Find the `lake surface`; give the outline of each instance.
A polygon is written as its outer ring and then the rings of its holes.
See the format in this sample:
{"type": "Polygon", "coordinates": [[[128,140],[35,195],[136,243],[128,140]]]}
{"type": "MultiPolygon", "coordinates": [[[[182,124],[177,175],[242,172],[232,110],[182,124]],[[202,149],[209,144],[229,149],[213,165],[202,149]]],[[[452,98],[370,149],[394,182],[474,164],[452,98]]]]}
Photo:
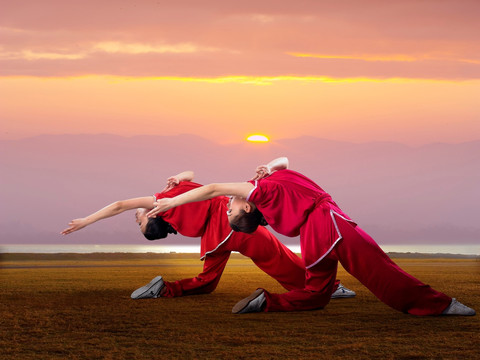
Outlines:
{"type": "MultiPolygon", "coordinates": [[[[122,245],[100,244],[95,245],[57,244],[19,244],[0,244],[0,253],[91,253],[100,252],[111,253],[116,252],[139,253],[169,253],[173,252],[180,253],[200,253],[200,245],[122,245]]],[[[470,244],[464,245],[433,245],[380,245],[385,252],[416,253],[432,253],[475,255],[480,255],[480,245],[474,245],[470,244]]],[[[300,253],[300,245],[287,245],[294,253],[300,253]]]]}

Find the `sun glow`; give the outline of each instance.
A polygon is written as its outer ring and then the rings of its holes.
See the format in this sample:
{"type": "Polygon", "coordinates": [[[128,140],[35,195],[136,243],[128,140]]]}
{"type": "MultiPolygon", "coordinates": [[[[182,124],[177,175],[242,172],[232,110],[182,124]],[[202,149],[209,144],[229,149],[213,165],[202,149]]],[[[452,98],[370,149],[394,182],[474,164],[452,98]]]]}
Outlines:
{"type": "Polygon", "coordinates": [[[269,140],[269,138],[263,135],[257,134],[256,134],[249,136],[247,139],[247,141],[254,142],[268,142],[269,140]]]}

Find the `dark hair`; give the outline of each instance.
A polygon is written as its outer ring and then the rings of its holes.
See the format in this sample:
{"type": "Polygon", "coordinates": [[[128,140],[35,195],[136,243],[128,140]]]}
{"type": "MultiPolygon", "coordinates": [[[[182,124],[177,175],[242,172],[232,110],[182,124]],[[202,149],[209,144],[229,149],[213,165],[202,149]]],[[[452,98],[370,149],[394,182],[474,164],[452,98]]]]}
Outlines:
{"type": "Polygon", "coordinates": [[[247,213],[245,210],[241,209],[239,213],[230,223],[231,228],[236,232],[253,233],[257,229],[259,225],[266,226],[268,224],[260,211],[256,207],[255,210],[251,212],[247,213]]]}
{"type": "Polygon", "coordinates": [[[159,239],[166,238],[169,233],[177,234],[177,231],[167,222],[161,217],[156,217],[154,218],[150,218],[146,224],[144,236],[149,240],[154,240],[159,239]]]}

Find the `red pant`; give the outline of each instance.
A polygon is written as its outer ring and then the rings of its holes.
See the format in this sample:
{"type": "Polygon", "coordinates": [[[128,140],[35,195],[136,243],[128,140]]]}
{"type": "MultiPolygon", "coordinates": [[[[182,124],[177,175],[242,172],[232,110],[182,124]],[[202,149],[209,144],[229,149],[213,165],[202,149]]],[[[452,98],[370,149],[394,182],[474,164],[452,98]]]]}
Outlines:
{"type": "MultiPolygon", "coordinates": [[[[165,282],[167,290],[162,296],[165,297],[171,297],[210,293],[215,289],[220,279],[229,258],[231,251],[236,251],[250,258],[259,268],[279,282],[286,290],[301,289],[305,287],[306,270],[301,259],[284,245],[272,234],[266,228],[260,227],[254,234],[233,233],[231,237],[213,253],[209,254],[205,257],[203,272],[194,278],[180,280],[173,282],[165,282]]],[[[336,290],[339,281],[333,281],[337,284],[333,286],[332,292],[336,290]]]]}
{"type": "Polygon", "coordinates": [[[326,306],[330,300],[330,296],[335,285],[338,260],[346,270],[356,278],[384,303],[397,310],[415,315],[439,315],[451,303],[451,298],[444,294],[436,291],[429,286],[424,284],[398,267],[383,251],[369,235],[361,229],[336,216],[340,232],[343,238],[327,256],[316,265],[306,271],[306,284],[304,289],[295,290],[282,294],[272,294],[265,291],[267,302],[265,311],[287,311],[310,310],[326,306]]]}
{"type": "Polygon", "coordinates": [[[284,245],[272,234],[267,229],[260,227],[254,234],[233,233],[231,237],[213,253],[209,254],[205,257],[203,272],[196,277],[189,279],[185,279],[173,282],[165,282],[167,289],[166,293],[161,296],[170,297],[209,293],[215,289],[220,279],[229,258],[231,251],[236,251],[248,257],[262,270],[275,279],[284,287],[288,290],[297,289],[302,289],[305,285],[305,268],[301,259],[284,245]]]}

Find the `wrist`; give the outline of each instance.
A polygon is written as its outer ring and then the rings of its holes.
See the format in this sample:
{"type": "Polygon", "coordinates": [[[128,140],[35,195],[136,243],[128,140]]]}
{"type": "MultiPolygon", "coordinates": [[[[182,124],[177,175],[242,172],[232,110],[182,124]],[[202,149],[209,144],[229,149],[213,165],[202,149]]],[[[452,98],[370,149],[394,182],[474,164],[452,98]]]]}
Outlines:
{"type": "Polygon", "coordinates": [[[172,197],[174,198],[170,198],[170,204],[168,206],[168,210],[172,208],[176,207],[180,204],[178,204],[178,200],[177,197],[172,197]]]}

